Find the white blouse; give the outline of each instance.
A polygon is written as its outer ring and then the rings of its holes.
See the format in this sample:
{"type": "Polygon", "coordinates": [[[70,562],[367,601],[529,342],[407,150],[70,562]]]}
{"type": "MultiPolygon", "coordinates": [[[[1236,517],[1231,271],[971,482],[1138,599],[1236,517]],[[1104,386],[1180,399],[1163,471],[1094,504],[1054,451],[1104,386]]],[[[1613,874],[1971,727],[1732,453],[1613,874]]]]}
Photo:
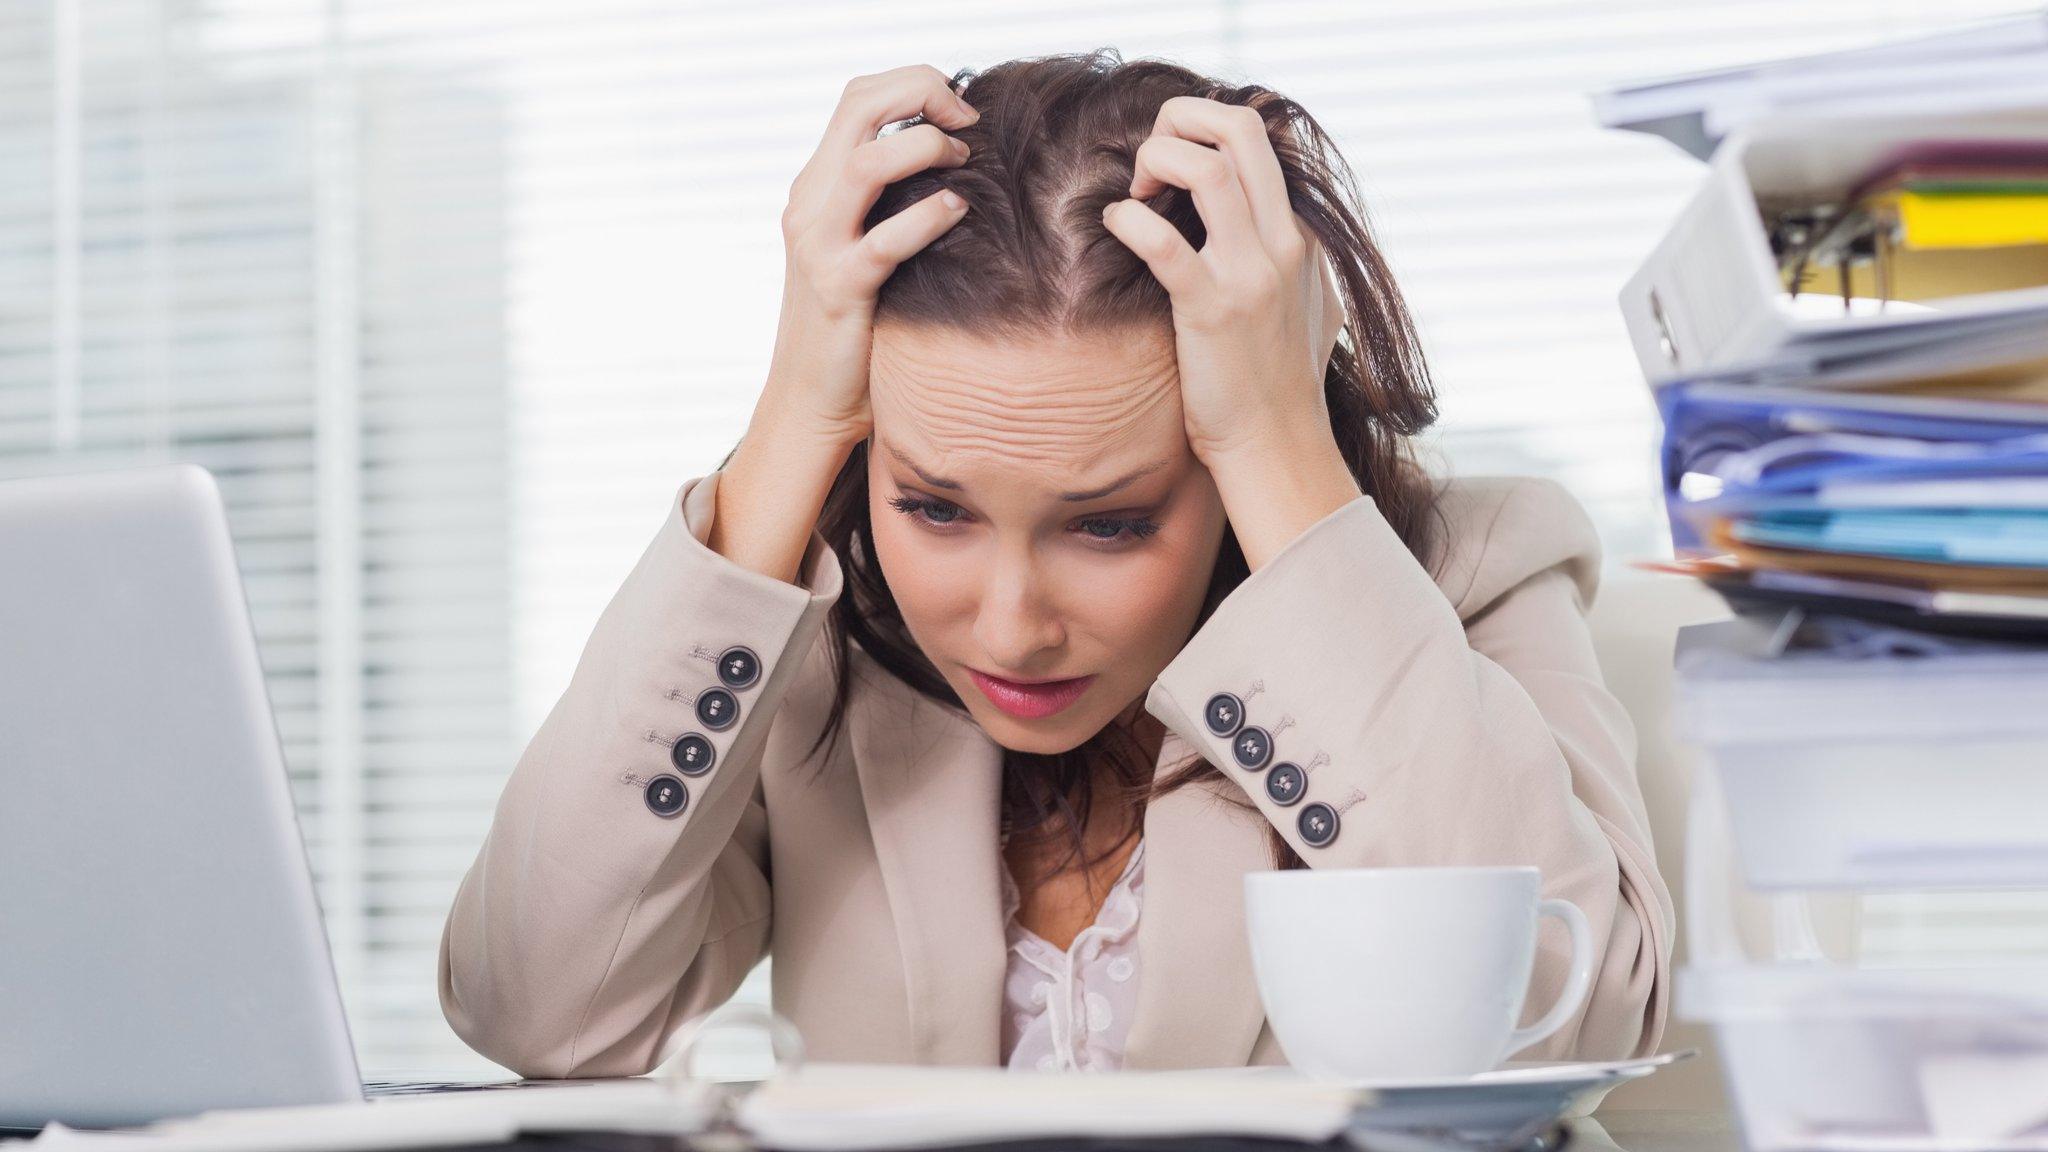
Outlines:
{"type": "Polygon", "coordinates": [[[1003,1006],[1002,1043],[1007,1068],[1047,1071],[1112,1071],[1122,1068],[1125,1041],[1135,1003],[1138,976],[1135,931],[1142,903],[1144,842],[1141,838],[1092,924],[1081,931],[1064,952],[1022,925],[1017,918],[1022,896],[1006,864],[1001,870],[1009,947],[1003,1006]]]}

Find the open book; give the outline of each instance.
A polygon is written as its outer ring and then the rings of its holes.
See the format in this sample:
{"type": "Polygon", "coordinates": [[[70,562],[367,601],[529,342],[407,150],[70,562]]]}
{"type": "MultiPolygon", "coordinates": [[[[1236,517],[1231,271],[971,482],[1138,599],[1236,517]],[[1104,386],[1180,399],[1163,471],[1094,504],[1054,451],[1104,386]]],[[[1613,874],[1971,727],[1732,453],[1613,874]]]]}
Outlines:
{"type": "Polygon", "coordinates": [[[982,1068],[811,1062],[779,1073],[754,1088],[667,1076],[581,1081],[537,1081],[514,1090],[413,1095],[338,1105],[221,1110],[133,1129],[80,1130],[54,1124],[22,1147],[25,1152],[334,1152],[495,1144],[543,1132],[615,1132],[684,1136],[729,1127],[760,1147],[796,1152],[931,1148],[1038,1138],[1243,1137],[1318,1145],[1342,1134],[1368,1150],[1402,1130],[1460,1134],[1470,1147],[1520,1147],[1511,1137],[1590,1110],[1607,1088],[1686,1055],[1691,1051],[1627,1061],[1582,1063],[1514,1062],[1475,1077],[1362,1084],[1321,1083],[1283,1066],[1078,1074],[982,1068]]]}
{"type": "Polygon", "coordinates": [[[909,1148],[1076,1135],[1111,1137],[1225,1135],[1321,1142],[1345,1130],[1357,1108],[1371,1100],[1371,1092],[1299,1078],[1279,1079],[1247,1074],[1245,1069],[1120,1072],[1106,1075],[1012,1071],[1003,1068],[828,1064],[811,1064],[769,1080],[738,1103],[738,1126],[765,1146],[790,1150],[909,1148]]]}

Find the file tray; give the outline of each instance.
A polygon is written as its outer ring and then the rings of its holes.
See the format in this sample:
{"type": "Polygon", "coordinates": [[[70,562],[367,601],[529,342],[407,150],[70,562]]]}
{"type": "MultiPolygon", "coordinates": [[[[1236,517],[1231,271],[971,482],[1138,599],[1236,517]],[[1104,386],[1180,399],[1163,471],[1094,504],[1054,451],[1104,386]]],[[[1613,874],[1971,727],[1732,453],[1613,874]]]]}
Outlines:
{"type": "Polygon", "coordinates": [[[1950,336],[1957,328],[2048,323],[2048,243],[1917,247],[1885,245],[1882,261],[1850,262],[1849,301],[1845,304],[1835,272],[1811,279],[1817,268],[1800,265],[1803,289],[1795,295],[1772,242],[1772,224],[1787,210],[1848,205],[1875,175],[1920,157],[1951,158],[1970,149],[2016,153],[2048,147],[2048,106],[1971,114],[1791,117],[1752,123],[1730,135],[1713,156],[1705,183],[1622,291],[1619,304],[1645,377],[1656,384],[1680,375],[1774,363],[1795,377],[1800,363],[1838,357],[1860,345],[1897,349],[1950,336]]]}
{"type": "Polygon", "coordinates": [[[1838,1149],[2033,1148],[2048,1146],[2048,965],[1884,971],[1772,965],[1690,966],[1678,973],[1675,1008],[1681,1018],[1713,1024],[1726,1081],[1750,1152],[1838,1149]]]}
{"type": "Polygon", "coordinates": [[[1673,724],[1706,755],[1691,779],[1683,882],[1689,961],[1676,978],[1674,1010],[1681,1019],[1710,1024],[1749,1152],[2048,1147],[2048,819],[2048,650],[1979,650],[1909,656],[1775,648],[1782,636],[1754,619],[1738,619],[1680,629],[1673,724]]]}
{"type": "Polygon", "coordinates": [[[1678,736],[1706,752],[1712,776],[1695,781],[1694,821],[1717,820],[1699,846],[1726,840],[1744,888],[1760,893],[1809,889],[1922,889],[2048,885],[2048,648],[1968,651],[1936,656],[1874,655],[1857,658],[1820,650],[1769,653],[1768,626],[1737,618],[1683,628],[1677,642],[1674,722],[1678,736]]]}

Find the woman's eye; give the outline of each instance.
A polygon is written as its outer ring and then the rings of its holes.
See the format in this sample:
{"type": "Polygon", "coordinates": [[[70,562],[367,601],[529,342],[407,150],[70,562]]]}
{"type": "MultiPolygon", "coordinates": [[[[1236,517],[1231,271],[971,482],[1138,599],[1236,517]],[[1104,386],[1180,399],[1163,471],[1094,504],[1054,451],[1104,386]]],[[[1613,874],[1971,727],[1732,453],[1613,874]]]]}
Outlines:
{"type": "Polygon", "coordinates": [[[911,518],[924,520],[935,525],[945,525],[953,523],[961,514],[961,510],[955,505],[920,497],[902,495],[888,499],[890,505],[911,518]]]}
{"type": "MultiPolygon", "coordinates": [[[[1079,532],[1090,540],[1104,544],[1122,546],[1131,544],[1158,531],[1158,524],[1147,517],[1092,517],[1079,522],[1079,532]]],[[[889,498],[888,504],[913,520],[934,527],[948,527],[961,521],[967,515],[959,506],[931,498],[905,494],[889,498]]]]}
{"type": "Polygon", "coordinates": [[[1149,519],[1142,518],[1093,518],[1081,522],[1082,532],[1093,540],[1129,543],[1150,535],[1158,530],[1158,525],[1149,519]]]}

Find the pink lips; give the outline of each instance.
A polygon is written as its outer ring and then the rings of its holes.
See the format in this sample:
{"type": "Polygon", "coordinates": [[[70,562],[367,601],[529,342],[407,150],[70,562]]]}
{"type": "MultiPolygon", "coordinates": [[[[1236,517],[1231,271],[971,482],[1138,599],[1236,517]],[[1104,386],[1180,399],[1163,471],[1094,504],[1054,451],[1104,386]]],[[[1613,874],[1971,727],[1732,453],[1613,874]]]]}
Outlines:
{"type": "Polygon", "coordinates": [[[999,708],[1010,715],[1027,719],[1042,718],[1056,714],[1074,702],[1094,679],[1093,675],[1035,684],[1024,684],[990,676],[970,667],[969,672],[976,685],[999,708]]]}

